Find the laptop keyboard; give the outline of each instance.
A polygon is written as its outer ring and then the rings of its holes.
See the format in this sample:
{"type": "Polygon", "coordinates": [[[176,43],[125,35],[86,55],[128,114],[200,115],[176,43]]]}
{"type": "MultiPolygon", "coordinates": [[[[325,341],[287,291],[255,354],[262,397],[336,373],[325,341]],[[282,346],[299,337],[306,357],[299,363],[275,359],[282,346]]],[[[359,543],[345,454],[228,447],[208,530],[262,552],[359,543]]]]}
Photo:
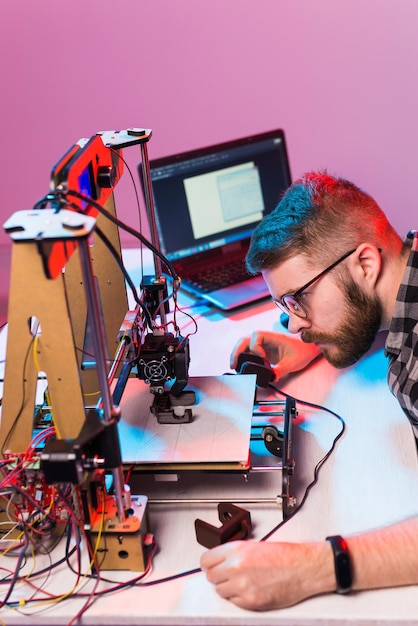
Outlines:
{"type": "Polygon", "coordinates": [[[241,258],[235,262],[229,262],[219,266],[202,270],[189,274],[185,279],[196,287],[200,289],[202,293],[207,293],[230,286],[249,279],[250,277],[241,258]]]}

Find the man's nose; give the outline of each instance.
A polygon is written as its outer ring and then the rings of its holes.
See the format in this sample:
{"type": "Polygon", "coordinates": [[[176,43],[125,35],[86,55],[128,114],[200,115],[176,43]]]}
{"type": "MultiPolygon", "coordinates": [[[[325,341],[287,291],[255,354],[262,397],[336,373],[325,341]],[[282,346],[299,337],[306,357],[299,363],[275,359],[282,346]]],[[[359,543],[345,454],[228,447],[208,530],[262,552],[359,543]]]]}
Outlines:
{"type": "Polygon", "coordinates": [[[290,333],[294,334],[298,334],[303,330],[311,327],[311,323],[309,318],[302,318],[292,313],[289,313],[288,318],[288,323],[287,327],[290,333]]]}

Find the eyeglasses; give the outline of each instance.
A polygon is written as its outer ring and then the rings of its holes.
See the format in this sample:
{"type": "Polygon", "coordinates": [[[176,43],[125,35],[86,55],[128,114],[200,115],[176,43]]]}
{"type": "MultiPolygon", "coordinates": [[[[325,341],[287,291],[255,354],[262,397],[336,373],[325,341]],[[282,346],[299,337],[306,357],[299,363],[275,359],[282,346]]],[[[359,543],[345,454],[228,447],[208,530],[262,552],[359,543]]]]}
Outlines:
{"type": "Polygon", "coordinates": [[[349,256],[355,252],[357,248],[351,250],[338,259],[295,292],[283,295],[279,300],[272,300],[284,313],[291,313],[301,318],[308,318],[308,312],[302,302],[300,295],[309,287],[323,276],[334,268],[349,256]]]}

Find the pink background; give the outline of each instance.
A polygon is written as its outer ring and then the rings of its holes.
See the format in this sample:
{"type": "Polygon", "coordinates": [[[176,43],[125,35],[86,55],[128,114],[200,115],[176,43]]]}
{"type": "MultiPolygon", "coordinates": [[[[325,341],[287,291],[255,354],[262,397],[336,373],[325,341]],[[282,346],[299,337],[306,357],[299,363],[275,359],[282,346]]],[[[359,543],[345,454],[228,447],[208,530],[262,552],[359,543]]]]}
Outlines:
{"type": "MultiPolygon", "coordinates": [[[[347,176],[375,196],[402,235],[417,224],[418,136],[418,1],[412,0],[50,0],[0,0],[1,155],[0,219],[2,224],[14,211],[30,207],[48,191],[50,169],[72,144],[99,131],[141,126],[154,130],[148,148],[151,158],[279,127],[286,130],[293,179],[306,170],[326,167],[330,172],[347,176]]],[[[139,225],[132,184],[126,174],[116,190],[117,214],[135,228],[139,225]]],[[[1,229],[2,268],[6,267],[10,240],[1,229]]],[[[141,153],[135,146],[124,153],[134,172],[141,153]]],[[[3,292],[8,279],[2,278],[3,292]]]]}

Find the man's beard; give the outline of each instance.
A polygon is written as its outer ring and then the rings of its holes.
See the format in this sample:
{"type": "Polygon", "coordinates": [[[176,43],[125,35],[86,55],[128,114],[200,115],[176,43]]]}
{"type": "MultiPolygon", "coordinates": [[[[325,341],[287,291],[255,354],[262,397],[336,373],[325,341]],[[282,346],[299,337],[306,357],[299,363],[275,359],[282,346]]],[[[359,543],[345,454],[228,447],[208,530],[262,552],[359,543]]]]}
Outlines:
{"type": "Polygon", "coordinates": [[[327,361],[337,368],[344,368],[354,364],[370,349],[380,328],[382,315],[382,308],[377,296],[371,297],[364,293],[351,278],[343,282],[343,291],[346,303],[346,312],[344,320],[338,329],[332,333],[317,333],[307,330],[302,332],[301,339],[309,343],[330,344],[333,349],[320,348],[327,361]]]}

